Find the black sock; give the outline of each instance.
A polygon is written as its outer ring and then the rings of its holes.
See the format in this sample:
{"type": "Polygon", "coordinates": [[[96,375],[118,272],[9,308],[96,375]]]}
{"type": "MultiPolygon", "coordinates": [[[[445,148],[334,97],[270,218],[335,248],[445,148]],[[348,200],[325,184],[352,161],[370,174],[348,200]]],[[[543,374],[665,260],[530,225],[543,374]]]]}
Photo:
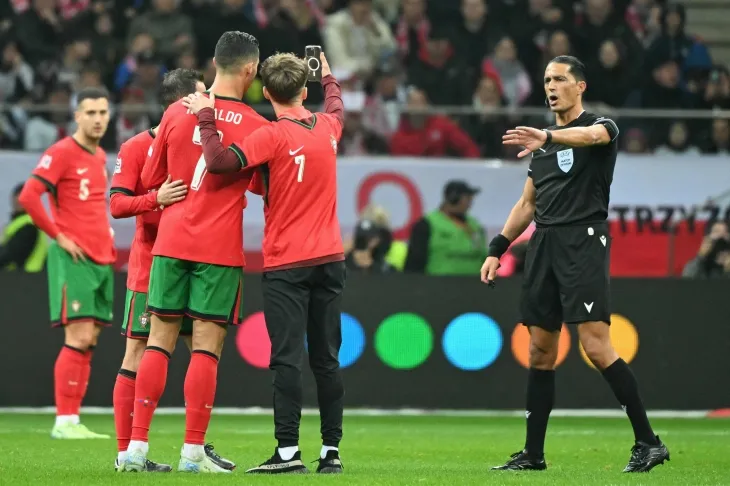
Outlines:
{"type": "Polygon", "coordinates": [[[623,359],[619,358],[602,372],[605,379],[609,384],[613,392],[630,420],[636,440],[651,444],[657,444],[656,437],[649,422],[643,403],[639,394],[637,381],[631,370],[627,364],[623,359]]]}
{"type": "Polygon", "coordinates": [[[526,409],[527,431],[525,448],[530,456],[538,458],[543,457],[545,437],[550,413],[554,405],[555,391],[555,371],[530,368],[528,378],[526,409]]]}

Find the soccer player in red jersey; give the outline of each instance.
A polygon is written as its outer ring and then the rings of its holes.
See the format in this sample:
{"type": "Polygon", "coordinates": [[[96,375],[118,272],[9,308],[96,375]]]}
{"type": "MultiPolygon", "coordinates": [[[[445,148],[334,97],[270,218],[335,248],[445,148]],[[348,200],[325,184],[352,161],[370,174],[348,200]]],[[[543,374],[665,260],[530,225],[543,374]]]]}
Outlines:
{"type": "MultiPolygon", "coordinates": [[[[149,336],[149,315],[146,311],[147,294],[153,247],[162,209],[183,200],[188,189],[181,180],[172,182],[170,177],[158,188],[147,189],[141,184],[140,177],[148,152],[157,132],[156,126],[133,137],[122,145],[119,152],[110,191],[112,218],[136,217],[136,229],[128,265],[127,292],[122,332],[126,338],[126,348],[121,368],[117,376],[113,396],[114,411],[118,448],[118,453],[115,468],[125,461],[131,435],[136,373],[149,336]]],[[[190,69],[177,69],[166,73],[160,87],[161,100],[166,107],[191,92],[205,90],[202,74],[190,69]]],[[[219,456],[209,443],[204,448],[207,455],[225,469],[235,469],[235,464],[219,456]]],[[[192,351],[192,319],[184,318],[180,333],[188,348],[192,351]]],[[[170,465],[156,463],[148,460],[145,465],[145,472],[168,472],[172,470],[170,465]]]]}
{"type": "Polygon", "coordinates": [[[338,357],[341,341],[340,309],[345,280],[344,254],[337,214],[336,155],[343,124],[343,107],[338,83],[331,74],[324,54],[321,58],[326,113],[312,113],[303,108],[308,70],[305,61],[291,54],[278,54],[266,59],[261,68],[265,97],[272,102],[278,121],[246,137],[232,139],[227,150],[216,135],[216,118],[208,98],[193,95],[182,100],[198,117],[207,169],[211,173],[246,173],[257,166],[264,186],[265,213],[263,294],[265,318],[272,345],[270,367],[274,372],[274,401],[275,435],[279,445],[271,458],[248,473],[307,473],[298,448],[302,390],[301,365],[306,333],[310,366],[317,382],[323,444],[317,469],[318,473],[341,473],[342,469],[338,447],[342,436],[343,386],[338,357]]]}
{"type": "MultiPolygon", "coordinates": [[[[227,325],[240,323],[243,253],[242,212],[246,204],[245,193],[251,177],[250,173],[219,175],[207,173],[196,118],[179,102],[171,105],[165,113],[141,176],[143,187],[157,187],[170,175],[173,180],[181,180],[190,188],[184,200],[162,211],[150,275],[147,309],[152,315],[149,340],[137,373],[132,434],[123,471],[143,471],[148,449],[148,433],[154,411],[164,390],[170,354],[174,348],[183,315],[193,318],[193,349],[184,387],[186,410],[186,430],[178,470],[189,472],[229,473],[209,459],[204,452],[204,441],[215,397],[217,368],[227,325]]],[[[240,32],[225,32],[218,41],[214,57],[217,73],[210,91],[217,94],[215,107],[220,130],[218,136],[226,140],[242,139],[258,128],[270,123],[241,101],[256,76],[259,56],[258,43],[253,36],[240,32]]]]}
{"type": "Polygon", "coordinates": [[[107,213],[106,198],[107,178],[106,155],[99,145],[109,123],[109,105],[107,91],[96,88],[85,88],[78,93],[75,120],[78,126],[74,134],[59,141],[45,151],[19,196],[19,201],[37,226],[55,241],[50,245],[47,264],[51,321],[54,326],[64,326],[64,344],[56,361],[54,371],[55,401],[58,416],[50,436],[59,439],[109,438],[109,436],[91,432],[79,422],[79,410],[87,389],[93,352],[101,326],[111,324],[113,304],[113,263],[116,259],[113,234],[107,213]],[[41,196],[46,192],[50,193],[52,219],[47,216],[41,196]]]}

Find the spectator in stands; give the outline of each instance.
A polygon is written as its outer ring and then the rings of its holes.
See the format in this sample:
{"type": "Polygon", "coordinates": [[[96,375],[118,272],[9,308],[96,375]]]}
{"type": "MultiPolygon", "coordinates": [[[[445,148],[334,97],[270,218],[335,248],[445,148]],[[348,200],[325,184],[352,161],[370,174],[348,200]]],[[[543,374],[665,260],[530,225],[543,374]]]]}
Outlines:
{"type": "Polygon", "coordinates": [[[470,158],[479,157],[479,149],[469,135],[448,118],[442,115],[431,115],[417,112],[428,109],[429,105],[427,95],[421,90],[412,87],[408,94],[408,108],[416,113],[402,115],[399,128],[390,140],[390,151],[392,155],[409,156],[434,157],[454,155],[470,158]]]}
{"type": "Polygon", "coordinates": [[[116,70],[114,82],[114,87],[115,91],[119,92],[125,88],[131,81],[137,69],[139,58],[145,53],[154,52],[155,44],[153,37],[149,33],[143,32],[133,37],[129,45],[129,49],[126,55],[122,60],[116,70]]]}
{"type": "Polygon", "coordinates": [[[661,21],[662,33],[651,45],[648,53],[648,57],[667,56],[677,62],[682,72],[686,73],[690,71],[707,71],[712,67],[711,58],[705,46],[685,32],[686,12],[684,5],[672,3],[663,8],[661,21]]]}
{"type": "Polygon", "coordinates": [[[45,265],[48,245],[45,235],[37,228],[18,201],[18,197],[24,185],[19,183],[14,189],[11,195],[11,205],[12,211],[9,223],[4,229],[0,244],[0,271],[20,270],[33,273],[42,271],[45,265]]]}
{"type": "Polygon", "coordinates": [[[20,50],[32,67],[44,60],[52,60],[56,58],[63,44],[64,23],[57,13],[57,5],[56,0],[32,0],[32,6],[13,20],[13,29],[14,35],[18,42],[20,50]]]}
{"type": "Polygon", "coordinates": [[[665,144],[657,148],[655,155],[700,155],[699,149],[692,144],[690,133],[686,123],[683,121],[675,121],[670,126],[665,144]]]}
{"type": "Polygon", "coordinates": [[[379,59],[395,50],[395,42],[391,31],[388,25],[372,7],[372,0],[350,0],[348,8],[329,16],[325,25],[325,43],[327,47],[328,59],[333,68],[347,69],[364,78],[372,73],[379,59]]]}
{"type": "Polygon", "coordinates": [[[627,57],[626,64],[631,70],[640,65],[643,57],[643,50],[638,40],[624,19],[617,15],[611,0],[585,0],[585,16],[580,20],[580,24],[576,30],[577,38],[576,46],[578,47],[580,56],[585,59],[595,59],[599,54],[601,44],[608,39],[614,39],[620,41],[626,48],[627,57]]]}
{"type": "Polygon", "coordinates": [[[145,106],[145,93],[141,88],[135,87],[128,87],[123,91],[121,101],[114,125],[116,130],[117,142],[119,146],[135,135],[152,127],[152,121],[149,114],[144,111],[140,111],[140,107],[145,106]]]}
{"type": "Polygon", "coordinates": [[[703,99],[703,108],[710,109],[730,109],[730,74],[725,66],[715,66],[711,72],[705,87],[703,99]]]}
{"type": "Polygon", "coordinates": [[[454,45],[458,52],[466,53],[465,60],[469,66],[478,66],[488,54],[493,46],[499,41],[503,34],[503,29],[489,14],[486,0],[461,0],[461,12],[463,19],[457,28],[454,45]]]}
{"type": "Polygon", "coordinates": [[[63,48],[63,56],[57,69],[56,81],[59,83],[74,86],[78,86],[82,69],[90,62],[92,50],[91,42],[88,38],[82,37],[78,37],[66,44],[63,48]]]}
{"type": "Polygon", "coordinates": [[[643,131],[639,128],[630,128],[623,137],[623,150],[632,154],[647,154],[650,150],[647,138],[643,131]]]}
{"type": "Polygon", "coordinates": [[[730,277],[730,232],[728,228],[728,223],[724,221],[717,221],[711,224],[710,230],[703,240],[697,256],[686,264],[683,270],[682,276],[690,278],[726,278],[730,277]]]}
{"type": "Polygon", "coordinates": [[[137,68],[129,86],[137,88],[142,91],[144,98],[144,102],[150,106],[149,114],[155,123],[160,119],[162,107],[159,104],[159,89],[162,78],[166,70],[161,59],[156,56],[153,52],[144,52],[137,57],[137,68]]]}
{"type": "MultiPolygon", "coordinates": [[[[363,110],[365,107],[365,94],[361,92],[347,93],[343,91],[342,97],[346,114],[341,139],[338,145],[338,154],[351,156],[372,154],[375,155],[387,154],[389,151],[387,140],[364,126],[363,121],[363,110]]],[[[335,76],[339,81],[339,77],[335,76]]]]}
{"type": "Polygon", "coordinates": [[[404,85],[404,76],[395,56],[388,61],[382,64],[375,73],[373,82],[374,90],[373,94],[367,98],[363,114],[363,124],[366,129],[388,141],[398,128],[401,116],[401,107],[406,101],[406,89],[404,85]]]}
{"type": "MultiPolygon", "coordinates": [[[[195,19],[193,26],[195,37],[196,54],[199,59],[208,59],[214,51],[217,41],[224,32],[237,30],[246,32],[255,36],[262,43],[262,31],[253,19],[248,16],[245,10],[250,0],[217,0],[215,5],[204,4],[194,5],[189,11],[191,18],[195,19]]],[[[261,52],[261,60],[265,59],[270,52],[261,52]]]]}
{"type": "Polygon", "coordinates": [[[503,154],[502,136],[507,128],[504,116],[489,113],[495,108],[505,107],[507,103],[502,94],[500,82],[497,76],[484,75],[481,80],[474,94],[472,106],[480,113],[470,116],[466,126],[469,133],[479,148],[482,157],[497,158],[503,154]]]}
{"type": "Polygon", "coordinates": [[[410,67],[416,61],[421,50],[425,48],[429,33],[431,29],[431,24],[426,15],[426,7],[425,0],[403,0],[402,5],[402,14],[393,28],[396,44],[398,54],[406,67],[410,67]]]}
{"type": "Polygon", "coordinates": [[[509,32],[520,46],[529,47],[529,49],[524,49],[526,62],[531,65],[535,64],[539,58],[539,54],[534,54],[543,48],[547,33],[558,29],[565,30],[571,25],[571,6],[567,5],[563,6],[553,0],[528,0],[526,12],[521,9],[519,3],[517,8],[512,8],[509,17],[509,32]]]}
{"type": "Polygon", "coordinates": [[[26,124],[24,134],[24,150],[36,152],[41,152],[71,132],[71,122],[70,109],[62,109],[70,106],[71,90],[67,85],[58,84],[51,92],[47,100],[41,100],[57,108],[46,111],[36,111],[26,124]]]}
{"type": "Polygon", "coordinates": [[[444,188],[443,201],[438,209],[428,214],[414,224],[410,236],[404,271],[432,275],[473,275],[475,266],[487,257],[487,247],[486,232],[479,222],[468,214],[474,198],[479,192],[478,188],[469,186],[465,181],[454,180],[448,182],[444,188]]]}
{"type": "Polygon", "coordinates": [[[482,67],[483,74],[490,75],[496,74],[499,78],[501,87],[502,94],[506,101],[508,106],[517,106],[522,105],[532,92],[532,83],[528,73],[518,58],[518,54],[516,46],[513,40],[510,37],[506,36],[500,39],[495,48],[493,55],[486,59],[482,67]]]}
{"type": "Polygon", "coordinates": [[[34,73],[32,68],[24,59],[18,49],[17,43],[13,41],[9,41],[5,45],[2,51],[2,57],[0,67],[0,102],[16,102],[30,94],[33,88],[34,80],[34,73]]]}
{"type": "Polygon", "coordinates": [[[436,24],[431,30],[425,48],[420,51],[417,59],[408,70],[408,82],[424,90],[433,105],[445,105],[454,106],[467,104],[469,100],[469,95],[473,90],[475,68],[467,65],[463,53],[459,54],[453,47],[451,39],[453,32],[449,27],[436,24]]]}
{"type": "Polygon", "coordinates": [[[194,46],[193,35],[193,26],[189,17],[177,10],[177,0],[152,0],[153,9],[135,18],[131,23],[128,36],[130,41],[141,33],[149,33],[154,39],[156,53],[166,59],[170,60],[174,59],[182,52],[194,46]]]}
{"type": "Polygon", "coordinates": [[[353,248],[346,255],[345,263],[349,271],[378,274],[390,273],[397,270],[387,262],[385,258],[390,242],[382,239],[382,229],[372,221],[366,219],[360,221],[355,231],[353,248]]]}
{"type": "Polygon", "coordinates": [[[589,72],[588,77],[591,81],[585,93],[584,98],[587,102],[601,103],[611,107],[618,107],[623,106],[636,80],[633,74],[633,70],[625,65],[626,51],[620,41],[610,39],[603,42],[600,48],[598,61],[589,72]]]}
{"type": "Polygon", "coordinates": [[[710,154],[721,154],[730,155],[730,120],[719,118],[712,121],[710,141],[705,148],[704,152],[710,154]]]}
{"type": "Polygon", "coordinates": [[[656,0],[632,0],[627,8],[625,14],[625,20],[637,38],[645,48],[650,46],[661,34],[662,26],[661,20],[662,14],[662,8],[656,0]]]}

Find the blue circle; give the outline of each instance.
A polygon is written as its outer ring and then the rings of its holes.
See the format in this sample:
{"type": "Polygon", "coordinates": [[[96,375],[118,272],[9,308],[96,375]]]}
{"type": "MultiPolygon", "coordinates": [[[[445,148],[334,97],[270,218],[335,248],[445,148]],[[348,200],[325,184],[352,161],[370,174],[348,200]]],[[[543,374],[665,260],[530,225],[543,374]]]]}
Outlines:
{"type": "Polygon", "coordinates": [[[467,313],[457,317],[449,323],[443,335],[442,344],[446,357],[451,364],[460,369],[468,371],[480,370],[491,365],[499,355],[503,344],[503,336],[498,324],[490,317],[480,313],[467,313]]]}
{"type": "MultiPolygon", "coordinates": [[[[345,313],[341,313],[341,326],[342,342],[339,354],[340,367],[345,368],[350,366],[356,362],[361,356],[365,347],[365,334],[362,326],[356,318],[349,314],[345,313]]],[[[308,352],[308,346],[307,337],[305,334],[305,348],[308,352]]]]}

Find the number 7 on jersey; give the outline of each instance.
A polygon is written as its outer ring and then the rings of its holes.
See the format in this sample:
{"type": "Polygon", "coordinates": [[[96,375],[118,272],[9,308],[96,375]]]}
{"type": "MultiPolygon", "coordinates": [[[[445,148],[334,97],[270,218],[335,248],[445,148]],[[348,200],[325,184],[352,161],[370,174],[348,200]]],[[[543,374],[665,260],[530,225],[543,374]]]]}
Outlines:
{"type": "Polygon", "coordinates": [[[298,166],[297,182],[301,183],[303,179],[303,175],[305,166],[305,155],[297,155],[294,159],[295,164],[298,166]]]}

